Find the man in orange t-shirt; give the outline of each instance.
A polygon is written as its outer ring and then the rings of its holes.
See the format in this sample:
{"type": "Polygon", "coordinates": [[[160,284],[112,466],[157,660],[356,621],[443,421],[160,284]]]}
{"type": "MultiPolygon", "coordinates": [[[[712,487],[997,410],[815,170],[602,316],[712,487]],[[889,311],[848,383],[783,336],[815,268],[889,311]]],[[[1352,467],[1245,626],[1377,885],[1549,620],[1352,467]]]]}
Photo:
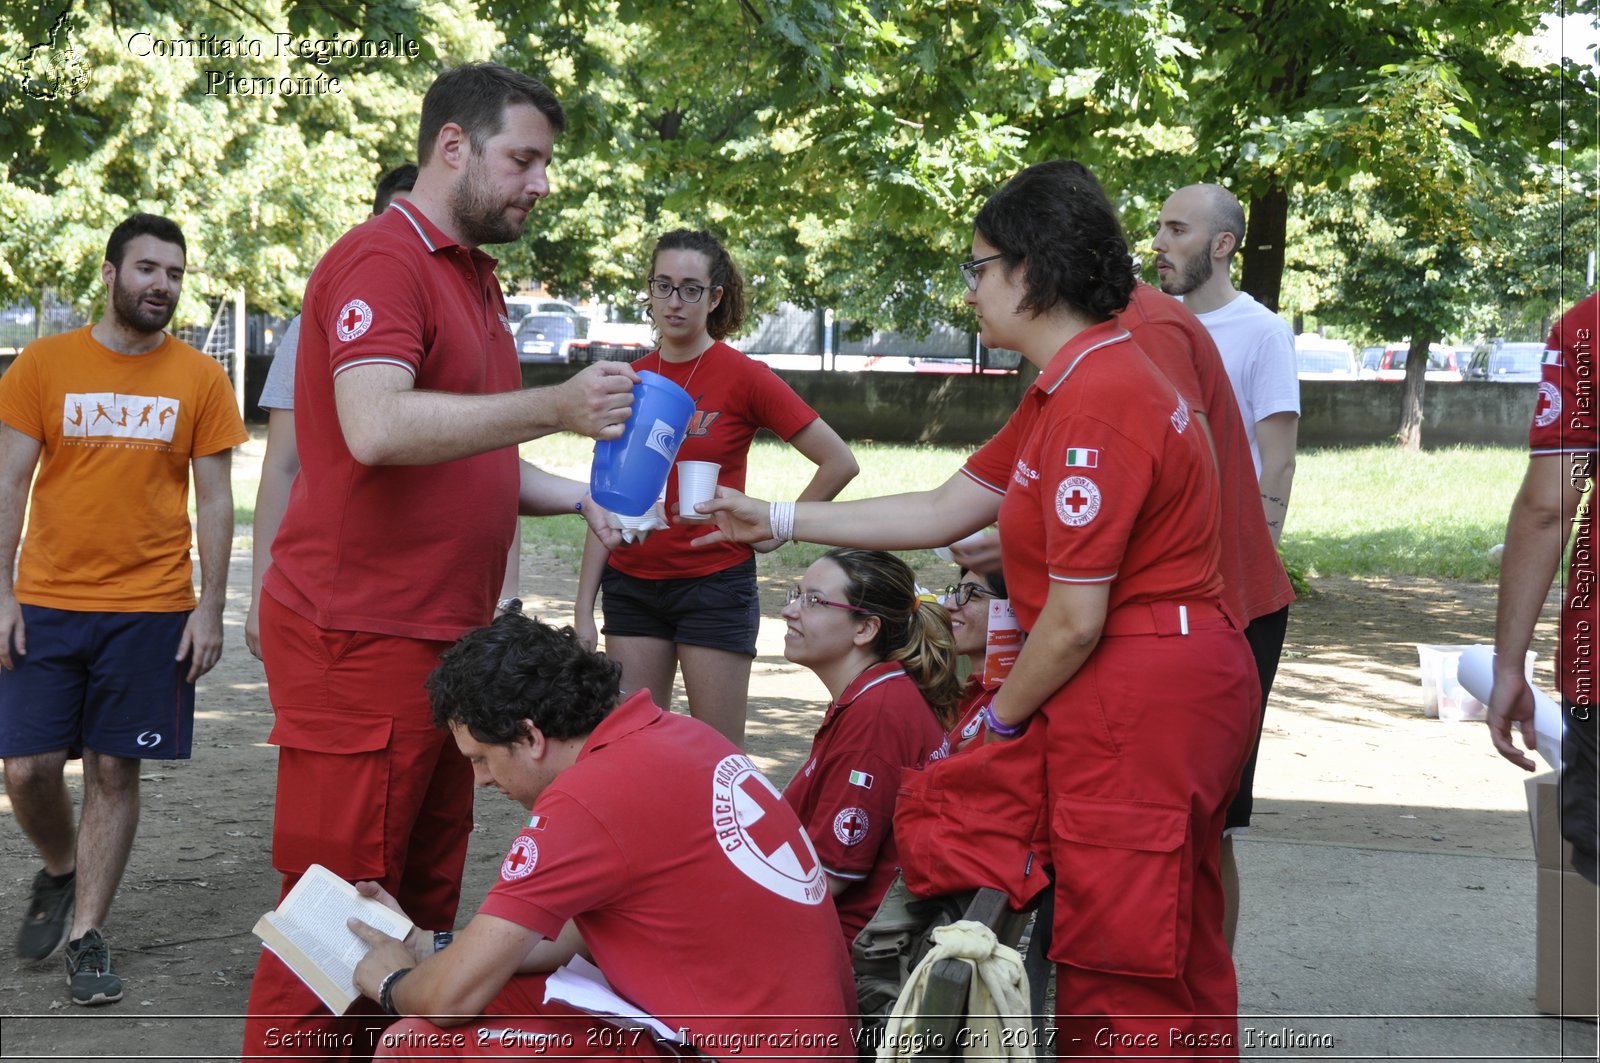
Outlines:
{"type": "Polygon", "coordinates": [[[112,231],[101,273],[110,298],[103,317],[93,325],[31,343],[0,379],[0,689],[0,748],[7,790],[18,822],[44,861],[15,948],[22,959],[45,959],[64,944],[73,1004],[105,1005],[121,999],[122,987],[101,932],[137,830],[140,760],[189,758],[196,680],[219,660],[233,513],[230,477],[231,449],[247,438],[229,380],[217,362],[164,332],[180,295],[187,250],[180,228],[167,218],[135,213],[112,231]],[[202,591],[197,601],[192,584],[187,491],[193,469],[202,591]],[[82,755],[85,801],[77,828],[63,774],[66,760],[82,755]],[[29,523],[14,585],[12,575],[26,509],[29,523]]]}

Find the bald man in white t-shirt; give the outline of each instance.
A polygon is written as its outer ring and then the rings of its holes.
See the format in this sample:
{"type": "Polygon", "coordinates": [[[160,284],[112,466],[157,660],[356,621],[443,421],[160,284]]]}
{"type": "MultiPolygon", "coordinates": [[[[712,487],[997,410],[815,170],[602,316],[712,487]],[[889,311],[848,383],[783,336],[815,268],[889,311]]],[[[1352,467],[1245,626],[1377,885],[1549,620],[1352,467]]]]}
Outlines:
{"type": "MultiPolygon", "coordinates": [[[[1235,290],[1229,276],[1230,261],[1244,240],[1245,216],[1236,196],[1216,184],[1197,184],[1176,191],[1163,205],[1153,246],[1161,290],[1180,297],[1208,329],[1221,354],[1247,431],[1258,478],[1265,517],[1274,545],[1280,541],[1293,482],[1300,404],[1293,331],[1285,320],[1247,294],[1235,290]]],[[[1239,879],[1230,836],[1249,827],[1260,730],[1245,769],[1236,798],[1227,818],[1222,848],[1222,877],[1227,904],[1225,928],[1230,948],[1235,940],[1239,902],[1239,879]]],[[[1263,713],[1282,649],[1288,614],[1288,607],[1250,621],[1246,629],[1261,679],[1263,713]]]]}

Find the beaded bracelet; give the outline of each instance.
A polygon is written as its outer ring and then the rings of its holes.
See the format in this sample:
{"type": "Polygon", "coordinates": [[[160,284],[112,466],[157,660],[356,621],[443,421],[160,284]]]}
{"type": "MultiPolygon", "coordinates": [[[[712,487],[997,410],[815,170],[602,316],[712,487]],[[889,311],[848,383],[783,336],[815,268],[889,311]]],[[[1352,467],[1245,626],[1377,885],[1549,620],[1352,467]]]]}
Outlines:
{"type": "Polygon", "coordinates": [[[1019,735],[1026,729],[1029,722],[1027,718],[1015,725],[1007,725],[1000,721],[994,712],[991,704],[984,707],[982,711],[987,728],[992,733],[1001,738],[1013,738],[1019,735]]]}

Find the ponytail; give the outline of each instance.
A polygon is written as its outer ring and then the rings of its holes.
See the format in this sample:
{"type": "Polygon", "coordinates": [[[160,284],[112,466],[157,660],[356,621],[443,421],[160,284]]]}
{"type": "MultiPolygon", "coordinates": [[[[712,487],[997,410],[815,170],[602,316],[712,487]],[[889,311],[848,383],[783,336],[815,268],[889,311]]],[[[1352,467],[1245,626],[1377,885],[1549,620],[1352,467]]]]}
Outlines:
{"type": "Polygon", "coordinates": [[[961,688],[956,667],[956,653],[949,614],[944,608],[934,603],[918,599],[907,624],[906,637],[903,647],[890,653],[888,659],[899,662],[920,689],[943,727],[947,729],[955,724],[961,688]]]}

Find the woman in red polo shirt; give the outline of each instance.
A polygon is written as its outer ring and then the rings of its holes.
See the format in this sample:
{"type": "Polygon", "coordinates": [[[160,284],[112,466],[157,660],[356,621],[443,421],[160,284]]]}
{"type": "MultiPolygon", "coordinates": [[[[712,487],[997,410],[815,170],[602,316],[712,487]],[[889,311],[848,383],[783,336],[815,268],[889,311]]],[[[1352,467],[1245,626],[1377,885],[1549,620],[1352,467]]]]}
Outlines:
{"type": "Polygon", "coordinates": [[[786,659],[809,667],[827,686],[831,699],[806,762],[783,792],[809,834],[827,875],[847,945],[877,910],[899,866],[891,823],[902,769],[917,768],[946,753],[945,730],[954,720],[959,690],[949,615],[939,605],[919,598],[914,575],[902,559],[881,551],[835,549],[811,564],[784,610],[786,659]]]}
{"type": "Polygon", "coordinates": [[[950,751],[954,753],[974,740],[981,740],[983,732],[983,711],[993,699],[999,688],[999,683],[986,684],[984,675],[987,650],[989,601],[1008,597],[1003,574],[989,575],[963,568],[956,584],[948,588],[942,602],[949,612],[956,653],[968,659],[971,670],[967,681],[961,692],[955,720],[948,737],[950,751]]]}
{"type": "Polygon", "coordinates": [[[1116,214],[1093,175],[1077,163],[1058,161],[1031,166],[1014,177],[979,211],[963,276],[984,345],[1017,350],[1041,371],[1009,422],[946,483],[930,491],[845,503],[765,503],[729,492],[699,508],[716,516],[721,538],[792,538],[883,550],[951,543],[1000,519],[1005,580],[1027,641],[985,714],[989,741],[1007,741],[1029,728],[1045,728],[1045,780],[1056,894],[1053,947],[1061,1031],[1084,1051],[1131,1055],[1238,1055],[1237,986],[1222,929],[1223,906],[1218,859],[1223,820],[1253,735],[1260,690],[1241,624],[1220,602],[1218,478],[1208,447],[1186,404],[1114,318],[1134,290],[1132,263],[1116,214]]]}
{"type": "MultiPolygon", "coordinates": [[[[586,646],[595,647],[594,604],[600,590],[607,654],[623,666],[622,687],[627,693],[648,688],[661,707],[671,708],[674,677],[681,663],[689,712],[743,746],[749,679],[760,616],[754,556],[782,545],[776,539],[750,546],[728,541],[706,551],[691,549],[689,540],[704,532],[704,523],[675,520],[671,527],[609,554],[593,535],[587,537],[575,610],[575,627],[586,646]]],[[[695,400],[695,410],[676,459],[720,464],[719,484],[743,489],[749,448],[758,429],[771,430],[819,467],[800,498],[831,500],[859,471],[850,448],[825,421],[768,368],[723,341],[738,332],[746,317],[743,281],[729,254],[712,233],[679,229],[661,235],[653,251],[647,287],[649,312],[659,336],[659,348],[631,365],[636,370],[653,370],[683,387],[695,400]]],[[[678,487],[675,473],[667,483],[666,513],[675,513],[678,487]]]]}

